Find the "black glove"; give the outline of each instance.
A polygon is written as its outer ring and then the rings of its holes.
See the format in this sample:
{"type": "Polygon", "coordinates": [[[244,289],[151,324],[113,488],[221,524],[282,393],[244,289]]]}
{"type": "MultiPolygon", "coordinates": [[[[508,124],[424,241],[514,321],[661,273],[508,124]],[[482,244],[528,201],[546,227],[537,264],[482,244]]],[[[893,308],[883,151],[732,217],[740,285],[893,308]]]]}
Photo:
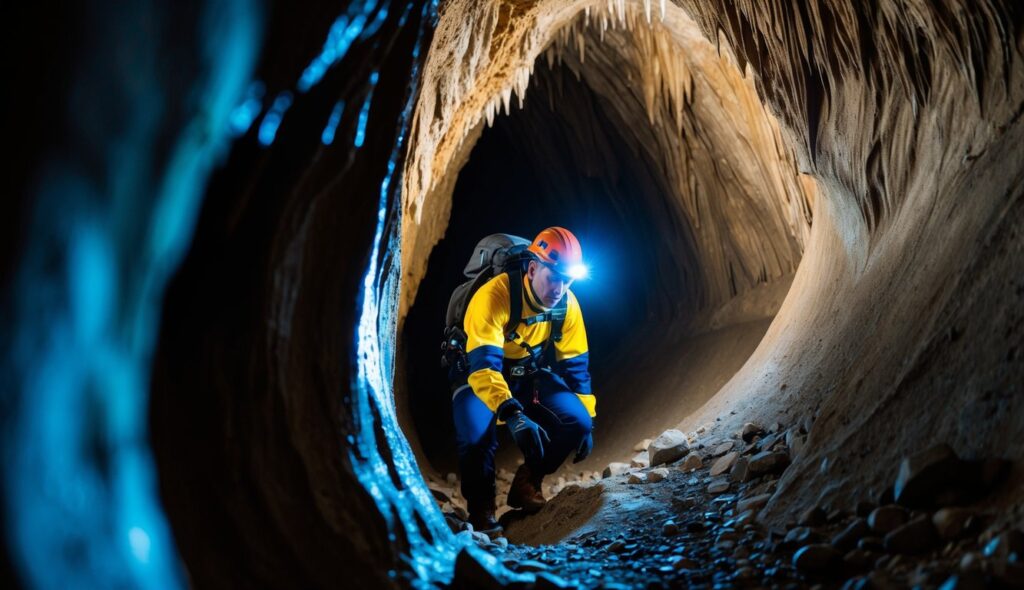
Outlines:
{"type": "Polygon", "coordinates": [[[497,412],[498,417],[507,424],[516,443],[526,458],[535,457],[539,459],[543,458],[543,445],[542,438],[550,443],[550,439],[545,430],[525,415],[521,404],[513,397],[499,405],[497,412]]]}
{"type": "Polygon", "coordinates": [[[586,459],[590,454],[593,448],[593,437],[592,432],[588,432],[586,436],[582,440],[578,448],[575,456],[572,463],[578,463],[586,459]]]}

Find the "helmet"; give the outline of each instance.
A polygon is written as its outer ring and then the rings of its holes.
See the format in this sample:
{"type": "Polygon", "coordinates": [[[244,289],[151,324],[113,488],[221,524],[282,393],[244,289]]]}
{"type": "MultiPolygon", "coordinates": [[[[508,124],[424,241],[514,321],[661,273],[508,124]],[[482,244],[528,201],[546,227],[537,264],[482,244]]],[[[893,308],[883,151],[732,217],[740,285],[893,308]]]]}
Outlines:
{"type": "Polygon", "coordinates": [[[583,262],[581,247],[577,239],[569,230],[559,227],[550,227],[541,231],[527,249],[542,262],[560,274],[576,279],[586,277],[587,269],[583,262]]]}

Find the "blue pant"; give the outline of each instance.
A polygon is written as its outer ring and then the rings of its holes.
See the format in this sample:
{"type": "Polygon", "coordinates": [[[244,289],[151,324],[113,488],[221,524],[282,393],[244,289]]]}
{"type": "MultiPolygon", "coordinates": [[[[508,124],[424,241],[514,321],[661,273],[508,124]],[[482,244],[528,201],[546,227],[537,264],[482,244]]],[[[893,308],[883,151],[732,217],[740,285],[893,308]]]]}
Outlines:
{"type": "MultiPolygon", "coordinates": [[[[509,384],[514,397],[522,403],[526,415],[546,431],[551,440],[544,445],[543,459],[528,461],[528,466],[535,475],[546,475],[555,472],[570,454],[575,452],[592,427],[591,419],[585,407],[560,377],[548,371],[540,371],[534,376],[519,380],[512,380],[509,384]]],[[[497,446],[495,414],[467,386],[456,390],[453,400],[453,408],[459,464],[462,480],[462,493],[471,507],[491,502],[495,494],[495,472],[494,457],[497,446]]]]}

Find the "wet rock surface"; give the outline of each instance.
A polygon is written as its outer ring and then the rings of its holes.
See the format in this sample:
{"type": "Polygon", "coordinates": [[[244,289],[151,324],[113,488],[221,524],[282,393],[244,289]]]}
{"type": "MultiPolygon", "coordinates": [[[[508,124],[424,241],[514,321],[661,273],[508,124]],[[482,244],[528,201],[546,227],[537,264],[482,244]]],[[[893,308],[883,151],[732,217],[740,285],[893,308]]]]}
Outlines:
{"type": "MultiPolygon", "coordinates": [[[[507,538],[489,539],[463,524],[452,529],[493,556],[513,572],[534,575],[535,581],[505,582],[509,588],[904,588],[956,588],[1017,587],[1024,583],[1024,534],[1016,530],[985,530],[984,506],[964,507],[945,506],[933,511],[913,510],[891,503],[876,507],[869,498],[855,499],[852,511],[824,506],[809,507],[785,530],[770,530],[756,520],[758,512],[772,501],[788,460],[738,482],[714,469],[715,460],[687,472],[683,465],[695,466],[692,453],[660,467],[617,468],[613,476],[587,472],[555,478],[548,504],[536,515],[527,517],[518,511],[507,511],[502,519],[507,538]]],[[[466,554],[460,555],[453,587],[502,587],[466,554]]],[[[450,521],[460,523],[453,509],[461,504],[457,490],[432,481],[431,488],[450,521]]],[[[786,455],[785,434],[768,443],[772,450],[759,450],[757,433],[747,449],[732,461],[768,454],[786,455]]],[[[738,432],[734,441],[715,441],[713,453],[721,449],[719,460],[744,445],[738,432]]]]}

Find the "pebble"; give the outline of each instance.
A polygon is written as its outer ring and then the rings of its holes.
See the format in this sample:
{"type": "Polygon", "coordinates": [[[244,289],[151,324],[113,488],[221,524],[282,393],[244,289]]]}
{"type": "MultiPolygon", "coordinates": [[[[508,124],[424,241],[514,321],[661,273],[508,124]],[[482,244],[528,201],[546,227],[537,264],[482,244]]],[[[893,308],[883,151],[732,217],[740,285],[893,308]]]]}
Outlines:
{"type": "Polygon", "coordinates": [[[737,452],[729,452],[715,461],[711,467],[710,474],[713,477],[720,475],[731,469],[731,468],[739,455],[737,452]]]}
{"type": "Polygon", "coordinates": [[[693,471],[699,469],[704,465],[701,457],[698,453],[692,452],[686,456],[678,468],[680,471],[687,472],[693,471]]]}
{"type": "Polygon", "coordinates": [[[728,490],[730,486],[730,482],[727,480],[716,480],[709,485],[707,489],[708,493],[713,494],[719,494],[723,493],[728,490]]]}
{"type": "Polygon", "coordinates": [[[689,451],[689,447],[686,437],[681,431],[674,429],[670,429],[665,431],[660,435],[648,446],[647,450],[649,457],[649,462],[651,466],[656,466],[661,464],[673,462],[683,457],[689,451]]]}
{"type": "Polygon", "coordinates": [[[666,468],[657,468],[650,471],[647,475],[647,483],[656,483],[661,481],[667,478],[669,474],[669,470],[666,468]]]}
{"type": "Polygon", "coordinates": [[[759,425],[755,423],[748,423],[750,422],[744,424],[741,430],[741,437],[745,443],[750,443],[756,435],[764,434],[764,429],[759,425]]]}
{"type": "Polygon", "coordinates": [[[764,506],[771,498],[773,494],[763,494],[744,499],[737,502],[736,506],[736,510],[741,513],[750,510],[758,510],[764,506]]]}
{"type": "Polygon", "coordinates": [[[717,445],[713,450],[711,454],[714,458],[722,455],[728,452],[732,449],[736,442],[730,440],[717,445]]]}
{"type": "Polygon", "coordinates": [[[958,508],[944,508],[937,511],[932,517],[932,522],[940,537],[945,540],[954,540],[962,536],[970,521],[974,513],[966,509],[958,508]]]}
{"type": "Polygon", "coordinates": [[[457,483],[458,479],[457,475],[454,473],[449,473],[446,475],[446,479],[447,483],[454,486],[457,483]]]}
{"type": "Polygon", "coordinates": [[[884,535],[901,526],[907,522],[909,516],[906,510],[896,505],[887,505],[874,509],[868,517],[868,524],[874,532],[884,535]]]}
{"type": "Polygon", "coordinates": [[[679,532],[679,528],[677,524],[672,520],[668,520],[663,524],[662,529],[662,534],[666,536],[676,536],[679,532]]]}
{"type": "Polygon", "coordinates": [[[802,547],[815,542],[818,536],[813,530],[808,527],[796,527],[789,531],[783,541],[783,544],[789,547],[794,548],[802,547]]]}
{"type": "Polygon", "coordinates": [[[604,478],[614,477],[626,473],[630,468],[630,464],[619,462],[612,462],[604,469],[602,474],[604,478]]]}
{"type": "Polygon", "coordinates": [[[627,479],[627,483],[635,485],[638,484],[643,484],[647,482],[647,475],[643,473],[630,473],[627,479]]]}

